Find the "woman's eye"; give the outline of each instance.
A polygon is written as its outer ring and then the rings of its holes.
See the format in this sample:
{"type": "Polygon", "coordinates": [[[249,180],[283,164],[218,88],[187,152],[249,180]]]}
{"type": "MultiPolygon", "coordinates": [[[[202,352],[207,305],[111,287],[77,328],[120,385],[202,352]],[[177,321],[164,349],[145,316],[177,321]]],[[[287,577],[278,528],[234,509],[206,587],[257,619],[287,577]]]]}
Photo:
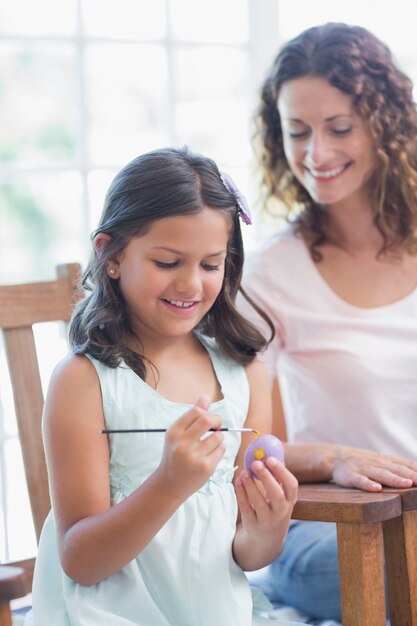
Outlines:
{"type": "Polygon", "coordinates": [[[154,260],[155,265],[160,268],[166,269],[170,269],[175,267],[178,263],[177,261],[168,263],[169,262],[164,262],[156,260],[154,260]]]}
{"type": "Polygon", "coordinates": [[[299,139],[307,137],[308,133],[308,131],[300,131],[296,132],[292,131],[294,132],[289,132],[289,137],[292,139],[299,139]]]}
{"type": "Polygon", "coordinates": [[[344,128],[339,128],[333,129],[333,131],[332,132],[337,135],[344,135],[348,134],[352,131],[352,127],[348,127],[344,128]]]}

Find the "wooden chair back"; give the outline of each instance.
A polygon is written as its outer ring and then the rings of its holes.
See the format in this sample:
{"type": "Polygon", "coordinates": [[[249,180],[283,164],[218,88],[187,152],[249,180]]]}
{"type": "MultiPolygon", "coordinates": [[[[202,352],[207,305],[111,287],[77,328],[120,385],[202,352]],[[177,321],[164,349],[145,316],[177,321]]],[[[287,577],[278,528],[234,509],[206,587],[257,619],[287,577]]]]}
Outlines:
{"type": "MultiPolygon", "coordinates": [[[[50,502],[47,472],[41,433],[41,424],[44,401],[37,352],[32,325],[39,323],[56,321],[69,322],[74,304],[82,293],[76,288],[81,268],[77,263],[58,266],[56,280],[36,283],[0,286],[0,322],[13,394],[18,431],[35,532],[38,540],[45,519],[50,509],[50,502]]],[[[0,596],[0,624],[8,624],[5,605],[5,595],[21,594],[23,590],[30,591],[34,562],[29,559],[18,564],[25,569],[25,584],[22,588],[22,580],[17,576],[18,570],[10,570],[10,575],[15,575],[17,588],[10,583],[8,592],[0,596]]],[[[3,567],[2,578],[8,576],[3,567]]]]}

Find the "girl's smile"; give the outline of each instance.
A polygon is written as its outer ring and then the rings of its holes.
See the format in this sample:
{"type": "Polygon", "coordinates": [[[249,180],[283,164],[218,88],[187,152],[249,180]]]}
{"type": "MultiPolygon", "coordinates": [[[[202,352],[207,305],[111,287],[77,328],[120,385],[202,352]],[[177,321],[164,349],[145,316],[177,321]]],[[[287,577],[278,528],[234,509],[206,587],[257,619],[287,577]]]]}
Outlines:
{"type": "Polygon", "coordinates": [[[121,254],[112,262],[118,278],[121,291],[130,313],[132,327],[145,346],[148,340],[157,341],[187,335],[206,314],[214,303],[223,285],[224,270],[230,227],[229,219],[216,210],[205,208],[194,214],[163,218],[153,221],[144,235],[132,238],[121,254]]]}
{"type": "Polygon", "coordinates": [[[198,304],[198,301],[190,301],[176,300],[162,299],[162,301],[166,303],[167,307],[171,310],[176,314],[181,315],[185,315],[193,313],[198,304]]]}

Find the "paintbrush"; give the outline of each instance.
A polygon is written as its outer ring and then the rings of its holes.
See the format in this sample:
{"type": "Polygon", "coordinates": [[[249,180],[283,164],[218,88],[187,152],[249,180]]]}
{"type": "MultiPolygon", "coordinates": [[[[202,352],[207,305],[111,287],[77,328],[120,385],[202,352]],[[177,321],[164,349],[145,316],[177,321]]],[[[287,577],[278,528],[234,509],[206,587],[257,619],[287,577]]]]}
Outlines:
{"type": "MultiPolygon", "coordinates": [[[[126,433],[145,433],[166,432],[167,428],[149,428],[145,429],[102,429],[101,432],[103,434],[126,433]]],[[[239,428],[228,427],[224,428],[217,428],[219,429],[212,428],[208,431],[217,432],[217,431],[224,432],[251,432],[258,435],[261,433],[255,429],[249,428],[239,428]]]]}

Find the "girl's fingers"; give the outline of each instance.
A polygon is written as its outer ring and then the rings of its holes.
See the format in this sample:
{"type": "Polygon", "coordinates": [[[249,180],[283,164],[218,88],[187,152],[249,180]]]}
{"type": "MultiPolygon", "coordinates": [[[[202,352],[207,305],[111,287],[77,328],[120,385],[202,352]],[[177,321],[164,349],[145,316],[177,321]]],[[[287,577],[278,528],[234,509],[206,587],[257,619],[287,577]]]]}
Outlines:
{"type": "Polygon", "coordinates": [[[212,429],[216,430],[221,427],[221,417],[215,414],[210,414],[206,412],[203,412],[187,427],[184,434],[191,440],[199,440],[207,433],[212,429]]]}
{"type": "MultiPolygon", "coordinates": [[[[285,495],[286,499],[290,502],[295,503],[298,493],[298,482],[296,478],[285,466],[285,465],[273,457],[269,457],[266,462],[268,470],[269,470],[273,477],[280,485],[285,495]]],[[[269,485],[272,482],[268,479],[269,485]]]]}
{"type": "Polygon", "coordinates": [[[218,415],[207,413],[206,409],[199,406],[194,406],[177,420],[171,426],[167,431],[168,438],[173,441],[179,438],[187,437],[190,440],[198,440],[207,432],[211,429],[217,429],[221,427],[221,419],[218,415]]]}
{"type": "Polygon", "coordinates": [[[240,475],[242,482],[250,504],[258,510],[261,506],[267,505],[264,494],[262,494],[256,483],[254,479],[247,470],[243,470],[240,475]]]}
{"type": "MultiPolygon", "coordinates": [[[[245,508],[247,522],[256,521],[257,523],[266,524],[271,521],[273,515],[280,509],[282,510],[282,504],[285,500],[285,496],[279,484],[271,477],[272,481],[275,482],[275,488],[271,499],[269,493],[262,493],[259,486],[261,481],[255,481],[253,477],[244,469],[239,476],[244,492],[247,504],[245,508]],[[252,512],[248,512],[247,508],[249,506],[252,512]]],[[[263,466],[263,472],[267,473],[269,471],[263,466]]],[[[262,473],[261,467],[258,473],[262,473]]],[[[244,515],[242,510],[242,520],[244,515]]]]}
{"type": "Polygon", "coordinates": [[[282,498],[294,505],[298,492],[298,480],[287,470],[283,464],[273,457],[267,458],[266,467],[260,462],[255,462],[252,467],[264,488],[268,498],[273,506],[279,507],[282,503],[282,498]]]}
{"type": "Polygon", "coordinates": [[[211,397],[207,394],[201,394],[198,398],[194,406],[180,417],[171,427],[169,430],[174,429],[186,429],[197,419],[203,414],[207,412],[211,402],[211,397]]]}
{"type": "Polygon", "coordinates": [[[195,406],[203,409],[207,411],[209,407],[211,402],[211,397],[207,394],[202,394],[197,400],[195,404],[195,406]]]}
{"type": "Polygon", "coordinates": [[[256,515],[254,509],[249,500],[247,494],[242,477],[241,475],[236,478],[235,485],[236,495],[240,512],[242,519],[247,521],[249,523],[254,523],[256,520],[256,515]]]}
{"type": "Polygon", "coordinates": [[[213,432],[206,437],[202,440],[198,440],[197,444],[198,448],[198,453],[202,456],[207,456],[211,454],[215,450],[221,446],[223,446],[224,436],[222,432],[213,432]]]}

